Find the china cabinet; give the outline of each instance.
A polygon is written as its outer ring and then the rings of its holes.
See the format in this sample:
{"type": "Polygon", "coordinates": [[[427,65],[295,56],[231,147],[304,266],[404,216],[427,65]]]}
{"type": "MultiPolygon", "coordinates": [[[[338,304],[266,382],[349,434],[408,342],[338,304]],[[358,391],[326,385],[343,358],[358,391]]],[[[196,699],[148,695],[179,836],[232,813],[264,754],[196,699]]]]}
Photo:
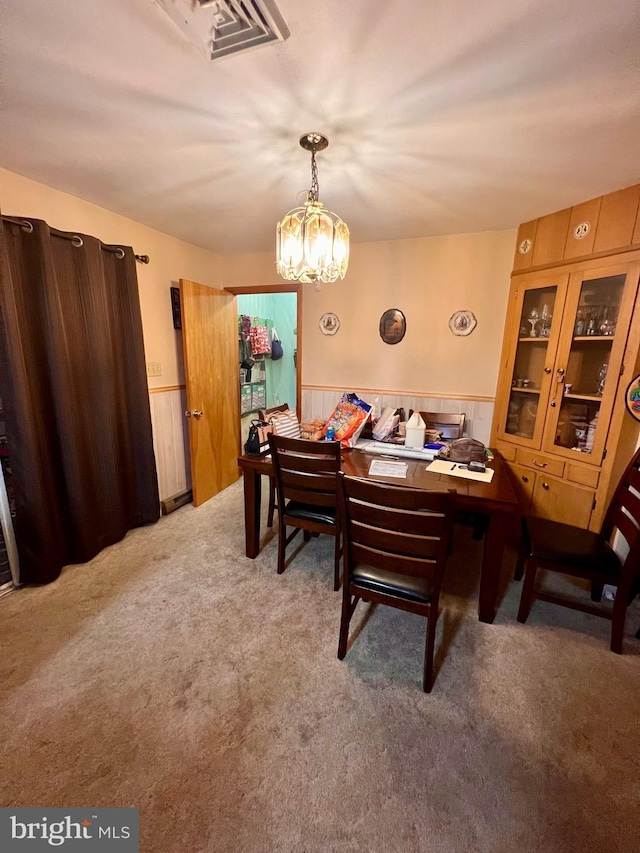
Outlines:
{"type": "Polygon", "coordinates": [[[507,462],[524,512],[598,530],[609,495],[638,441],[638,423],[625,413],[624,396],[628,384],[640,368],[640,301],[637,294],[640,275],[640,228],[639,224],[640,185],[615,194],[598,199],[521,226],[518,236],[500,368],[491,440],[507,462]],[[586,257],[572,244],[588,238],[586,257]],[[523,265],[522,254],[531,254],[530,265],[523,265]]]}

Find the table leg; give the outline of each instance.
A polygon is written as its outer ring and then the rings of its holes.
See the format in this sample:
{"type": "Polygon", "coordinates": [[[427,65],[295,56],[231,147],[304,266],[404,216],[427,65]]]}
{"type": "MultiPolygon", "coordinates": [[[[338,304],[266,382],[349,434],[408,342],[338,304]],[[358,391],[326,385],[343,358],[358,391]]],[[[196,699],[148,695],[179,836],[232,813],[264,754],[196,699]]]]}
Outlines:
{"type": "Polygon", "coordinates": [[[489,521],[485,536],[480,587],[478,612],[480,621],[488,623],[493,623],[497,611],[499,587],[506,540],[507,519],[504,513],[497,512],[489,514],[489,521]]]}
{"type": "Polygon", "coordinates": [[[253,559],[257,556],[260,550],[260,521],[261,499],[261,476],[258,472],[245,469],[243,473],[244,485],[245,521],[245,550],[246,556],[253,559]]]}

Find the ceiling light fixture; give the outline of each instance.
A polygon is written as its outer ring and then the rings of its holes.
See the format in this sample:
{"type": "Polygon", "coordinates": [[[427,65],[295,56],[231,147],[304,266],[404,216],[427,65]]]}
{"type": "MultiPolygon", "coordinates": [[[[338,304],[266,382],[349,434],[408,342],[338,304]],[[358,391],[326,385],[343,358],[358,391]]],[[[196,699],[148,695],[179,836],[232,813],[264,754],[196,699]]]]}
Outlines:
{"type": "Polygon", "coordinates": [[[276,227],[276,261],[278,273],[287,281],[314,282],[319,289],[319,282],[333,282],[339,277],[343,280],[347,271],[349,255],[349,229],[341,218],[324,207],[319,200],[318,172],[315,157],[316,152],[326,149],[329,143],[326,137],[318,133],[308,133],[301,137],[300,146],[311,152],[311,166],[312,180],[305,204],[288,212],[276,227]]]}

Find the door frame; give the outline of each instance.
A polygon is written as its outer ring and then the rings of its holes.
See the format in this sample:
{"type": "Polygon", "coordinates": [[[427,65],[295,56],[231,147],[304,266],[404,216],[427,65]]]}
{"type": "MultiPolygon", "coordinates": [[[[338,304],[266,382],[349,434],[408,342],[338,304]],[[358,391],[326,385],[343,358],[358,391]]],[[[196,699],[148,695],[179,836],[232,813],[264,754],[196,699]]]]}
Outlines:
{"type": "MultiPolygon", "coordinates": [[[[247,286],[229,286],[222,288],[227,292],[235,296],[244,295],[274,293],[297,293],[296,316],[297,329],[296,338],[296,412],[300,421],[302,417],[301,399],[302,391],[302,353],[303,349],[302,322],[302,301],[303,287],[300,282],[292,282],[284,284],[247,286]]],[[[240,368],[238,363],[238,394],[240,394],[239,375],[240,368]]]]}

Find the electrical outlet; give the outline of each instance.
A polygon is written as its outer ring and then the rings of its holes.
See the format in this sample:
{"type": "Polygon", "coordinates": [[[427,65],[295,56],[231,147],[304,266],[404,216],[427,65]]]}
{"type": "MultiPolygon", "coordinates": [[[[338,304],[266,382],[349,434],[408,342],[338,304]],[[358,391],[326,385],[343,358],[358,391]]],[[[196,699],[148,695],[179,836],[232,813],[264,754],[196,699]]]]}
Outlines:
{"type": "Polygon", "coordinates": [[[147,375],[151,377],[154,376],[162,376],[161,362],[147,362],[147,375]]]}

